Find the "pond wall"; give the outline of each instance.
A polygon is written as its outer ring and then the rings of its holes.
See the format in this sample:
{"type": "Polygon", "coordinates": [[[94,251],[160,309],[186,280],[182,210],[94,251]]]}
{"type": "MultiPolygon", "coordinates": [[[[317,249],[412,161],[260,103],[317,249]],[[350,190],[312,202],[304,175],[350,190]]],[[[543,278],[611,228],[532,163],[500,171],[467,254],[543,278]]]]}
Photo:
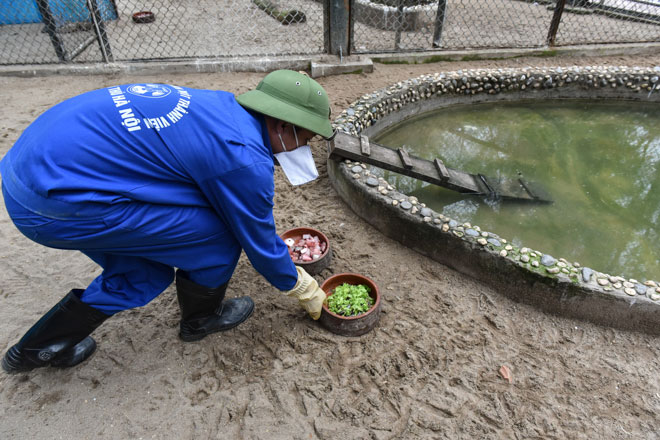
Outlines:
{"type": "MultiPolygon", "coordinates": [[[[429,208],[419,199],[402,194],[384,180],[370,173],[367,165],[357,162],[328,160],[328,170],[331,182],[338,193],[355,212],[385,235],[445,265],[490,285],[513,300],[534,306],[546,312],[624,329],[660,334],[660,282],[653,280],[638,280],[610,274],[532,249],[513,245],[495,232],[482,231],[476,224],[460,223],[429,208]]],[[[348,134],[372,136],[392,125],[426,112],[458,104],[547,99],[592,99],[660,102],[660,67],[594,67],[469,70],[433,74],[407,80],[363,96],[342,112],[335,121],[336,128],[348,134]]]]}

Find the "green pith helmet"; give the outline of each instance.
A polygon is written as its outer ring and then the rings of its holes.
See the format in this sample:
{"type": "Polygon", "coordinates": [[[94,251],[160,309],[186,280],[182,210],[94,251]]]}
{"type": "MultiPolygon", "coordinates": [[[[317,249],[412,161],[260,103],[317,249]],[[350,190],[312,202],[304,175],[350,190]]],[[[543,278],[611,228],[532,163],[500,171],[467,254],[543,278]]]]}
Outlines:
{"type": "Polygon", "coordinates": [[[237,96],[237,101],[243,106],[261,113],[311,131],[329,139],[333,135],[333,130],[329,120],[330,114],[329,100],[325,91],[316,81],[301,73],[289,70],[277,70],[267,75],[258,85],[255,89],[237,96]]]}

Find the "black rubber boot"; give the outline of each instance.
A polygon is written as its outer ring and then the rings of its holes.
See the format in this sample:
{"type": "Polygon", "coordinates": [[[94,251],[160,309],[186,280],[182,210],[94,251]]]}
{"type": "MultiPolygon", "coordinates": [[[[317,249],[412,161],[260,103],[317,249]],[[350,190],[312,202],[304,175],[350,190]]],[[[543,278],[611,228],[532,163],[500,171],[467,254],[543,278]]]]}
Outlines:
{"type": "Polygon", "coordinates": [[[216,332],[228,330],[237,326],[249,318],[254,310],[254,303],[249,296],[233,298],[223,302],[228,283],[215,288],[209,288],[196,284],[185,277],[181,270],[177,270],[176,279],[177,296],[181,311],[180,331],[179,335],[182,340],[188,342],[200,340],[208,335],[216,332]]]}
{"type": "Polygon", "coordinates": [[[2,367],[6,372],[11,374],[28,371],[40,367],[50,366],[64,368],[75,366],[90,357],[96,349],[96,343],[89,335],[110,316],[84,303],[80,299],[83,289],[74,289],[69,293],[37,322],[28,331],[19,342],[8,350],[2,361],[2,367]]]}

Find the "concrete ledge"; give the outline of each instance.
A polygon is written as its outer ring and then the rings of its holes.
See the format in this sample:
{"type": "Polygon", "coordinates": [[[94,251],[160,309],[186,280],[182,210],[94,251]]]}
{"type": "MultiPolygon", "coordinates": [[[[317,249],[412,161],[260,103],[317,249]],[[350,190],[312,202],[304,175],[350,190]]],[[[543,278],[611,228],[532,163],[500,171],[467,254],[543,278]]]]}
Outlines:
{"type": "MultiPolygon", "coordinates": [[[[489,284],[511,299],[537,307],[545,312],[589,321],[597,324],[660,335],[660,282],[652,280],[636,280],[604,273],[572,263],[563,258],[548,258],[541,252],[524,247],[513,246],[494,232],[482,231],[478,226],[465,223],[461,224],[426,207],[421,201],[401,193],[357,162],[328,160],[328,171],[332,184],[339,194],[355,212],[387,236],[462,273],[489,284]]],[[[372,135],[402,120],[442,106],[500,100],[597,98],[652,101],[660,104],[660,67],[580,67],[547,69],[506,69],[461,71],[427,75],[401,82],[366,95],[346,109],[334,122],[337,129],[354,135],[363,134],[372,135]]]]}
{"type": "MultiPolygon", "coordinates": [[[[54,75],[106,75],[110,74],[137,75],[144,75],[164,73],[203,73],[226,72],[267,72],[278,69],[309,70],[312,62],[323,64],[331,64],[336,62],[326,60],[336,58],[323,54],[267,57],[239,57],[206,59],[137,61],[129,61],[110,63],[88,63],[3,65],[0,69],[0,76],[32,77],[54,75]]],[[[365,60],[370,59],[374,62],[398,64],[403,63],[417,64],[444,61],[457,61],[516,58],[523,57],[584,56],[641,55],[657,55],[660,51],[660,43],[640,43],[634,44],[568,46],[554,48],[516,49],[496,49],[482,50],[403,52],[387,54],[379,53],[365,53],[350,57],[359,57],[365,60]]]]}
{"type": "Polygon", "coordinates": [[[340,59],[339,57],[326,57],[318,61],[311,61],[311,77],[316,78],[320,77],[340,74],[363,73],[369,73],[373,72],[373,63],[371,59],[359,56],[353,56],[349,57],[344,57],[340,59]]]}
{"type": "Polygon", "coordinates": [[[0,66],[0,76],[34,77],[52,75],[105,75],[109,74],[138,75],[144,75],[164,73],[205,73],[228,72],[268,72],[279,69],[306,70],[310,69],[310,56],[281,57],[247,57],[226,59],[159,61],[145,61],[85,64],[80,63],[36,65],[18,65],[0,66]]]}

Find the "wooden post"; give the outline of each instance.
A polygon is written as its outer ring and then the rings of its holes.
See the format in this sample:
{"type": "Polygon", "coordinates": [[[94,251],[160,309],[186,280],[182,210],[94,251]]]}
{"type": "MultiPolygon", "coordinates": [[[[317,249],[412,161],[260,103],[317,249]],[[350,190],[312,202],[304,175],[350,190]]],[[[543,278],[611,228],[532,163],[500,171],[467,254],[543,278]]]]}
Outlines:
{"type": "Polygon", "coordinates": [[[325,21],[327,25],[326,50],[328,54],[335,55],[342,57],[350,55],[350,40],[349,36],[350,28],[349,24],[350,12],[350,6],[351,0],[327,0],[326,17],[325,21]]]}
{"type": "Polygon", "coordinates": [[[437,48],[441,47],[442,34],[446,13],[447,0],[438,0],[438,4],[435,23],[435,27],[433,39],[433,47],[437,48]]]}
{"type": "Polygon", "coordinates": [[[558,0],[557,2],[551,22],[550,27],[546,41],[548,46],[554,46],[556,36],[559,26],[563,12],[565,6],[566,0],[558,0]]]}

